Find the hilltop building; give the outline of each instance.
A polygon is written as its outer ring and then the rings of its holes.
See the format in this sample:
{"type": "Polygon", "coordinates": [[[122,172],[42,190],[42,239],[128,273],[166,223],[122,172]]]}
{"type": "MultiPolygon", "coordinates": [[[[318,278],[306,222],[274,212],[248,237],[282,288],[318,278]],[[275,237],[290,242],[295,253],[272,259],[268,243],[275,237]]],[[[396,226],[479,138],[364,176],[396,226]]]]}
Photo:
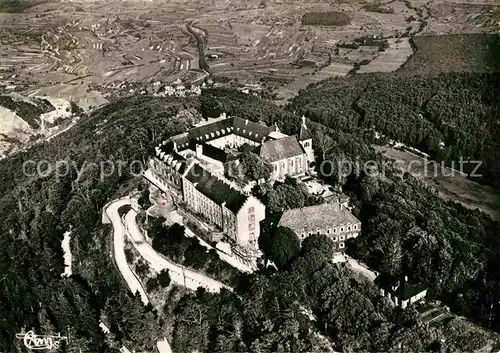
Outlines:
{"type": "Polygon", "coordinates": [[[313,234],[323,234],[329,237],[335,243],[337,251],[342,251],[345,247],[345,240],[357,237],[361,231],[361,223],[342,202],[328,202],[323,204],[299,208],[285,211],[281,217],[278,226],[288,227],[296,233],[301,241],[313,234]]]}
{"type": "Polygon", "coordinates": [[[240,245],[258,248],[257,240],[260,232],[259,223],[265,216],[265,206],[225,177],[228,164],[237,161],[243,148],[252,150],[272,166],[272,180],[283,179],[287,176],[298,177],[305,175],[308,170],[310,162],[314,161],[311,137],[303,118],[299,137],[282,134],[276,125],[270,126],[260,122],[255,122],[235,117],[226,117],[224,113],[220,118],[201,123],[185,133],[172,137],[155,148],[155,155],[149,160],[149,168],[144,175],[153,184],[164,192],[174,192],[193,211],[201,215],[223,231],[223,233],[240,245]]]}
{"type": "Polygon", "coordinates": [[[375,279],[375,283],[380,289],[380,294],[389,299],[391,303],[404,309],[408,306],[424,298],[427,293],[427,288],[422,284],[411,284],[406,275],[403,279],[399,279],[393,276],[381,274],[375,279]]]}
{"type": "Polygon", "coordinates": [[[183,177],[183,183],[182,184],[185,203],[193,210],[197,213],[201,214],[213,224],[217,226],[232,240],[241,246],[247,246],[258,249],[258,239],[260,232],[260,223],[265,217],[265,206],[253,196],[246,195],[235,189],[216,176],[203,169],[200,165],[194,163],[183,177]]]}

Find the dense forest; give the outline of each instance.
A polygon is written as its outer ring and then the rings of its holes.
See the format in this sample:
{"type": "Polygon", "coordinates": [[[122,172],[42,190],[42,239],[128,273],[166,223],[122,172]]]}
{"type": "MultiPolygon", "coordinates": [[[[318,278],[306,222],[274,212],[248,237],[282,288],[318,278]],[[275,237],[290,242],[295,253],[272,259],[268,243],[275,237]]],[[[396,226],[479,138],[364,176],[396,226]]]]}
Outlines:
{"type": "Polygon", "coordinates": [[[359,129],[371,130],[425,152],[438,161],[444,161],[458,169],[459,159],[484,161],[481,172],[485,174],[484,181],[497,186],[500,179],[498,154],[500,135],[500,73],[446,73],[438,75],[405,75],[367,74],[322,82],[300,93],[291,103],[288,109],[298,114],[303,114],[314,121],[345,132],[355,132],[359,129]]]}
{"type": "MultiPolygon", "coordinates": [[[[500,331],[500,306],[495,298],[500,296],[499,274],[498,237],[500,233],[500,223],[478,211],[472,211],[455,202],[446,202],[437,195],[437,191],[407,174],[402,180],[398,172],[388,169],[383,177],[371,177],[358,172],[339,180],[335,175],[325,181],[349,194],[357,215],[363,225],[362,236],[349,244],[348,252],[367,263],[376,270],[409,277],[430,284],[429,297],[446,301],[457,313],[472,318],[483,325],[500,331]]],[[[320,124],[310,124],[314,131],[316,155],[321,160],[360,162],[372,160],[382,163],[382,158],[369,145],[377,141],[371,132],[355,124],[350,124],[347,114],[356,119],[356,111],[342,111],[343,102],[350,99],[348,94],[337,96],[338,105],[328,105],[328,94],[315,95],[306,91],[296,99],[303,99],[302,112],[308,107],[312,111],[321,104],[325,108],[323,118],[317,120],[320,124]],[[316,103],[309,104],[305,97],[316,103]]],[[[265,120],[269,123],[278,123],[288,133],[297,133],[299,116],[289,111],[281,111],[271,108],[266,118],[262,111],[266,105],[253,96],[246,99],[241,95],[223,90],[206,91],[201,103],[207,113],[212,109],[225,111],[233,115],[254,113],[254,120],[265,120]]],[[[275,196],[269,199],[260,198],[271,207],[276,200],[275,196]]],[[[297,200],[297,196],[287,192],[284,200],[297,200]]],[[[399,123],[398,129],[412,125],[399,123]]],[[[287,107],[296,113],[295,105],[287,107]]],[[[288,208],[286,203],[281,207],[288,208]]]]}
{"type": "Polygon", "coordinates": [[[123,343],[131,349],[151,349],[160,328],[156,314],[149,308],[144,308],[141,299],[130,294],[110,258],[110,226],[101,226],[101,214],[103,206],[118,195],[121,189],[127,188],[132,178],[130,164],[133,160],[144,161],[151,151],[155,142],[171,134],[183,132],[191,122],[182,118],[174,118],[179,111],[189,106],[193,102],[139,97],[124,99],[108,105],[82,120],[76,127],[46,143],[37,145],[26,152],[19,153],[0,162],[0,243],[0,270],[2,274],[0,301],[0,350],[6,352],[21,351],[22,341],[14,339],[16,333],[34,328],[37,333],[70,335],[70,346],[61,348],[63,352],[117,352],[123,343]],[[71,245],[74,259],[73,274],[70,278],[61,278],[63,267],[61,241],[65,231],[71,231],[71,245]],[[100,167],[110,160],[123,161],[128,166],[119,173],[110,173],[104,178],[100,177],[100,167]],[[31,170],[23,169],[23,163],[30,160],[36,162],[47,161],[40,170],[46,176],[34,175],[31,170]],[[59,178],[54,171],[55,163],[62,160],[71,161],[69,173],[59,170],[59,178]],[[101,318],[112,331],[106,338],[98,326],[101,318]]]}
{"type": "MultiPolygon", "coordinates": [[[[300,122],[297,107],[283,110],[259,98],[224,89],[208,89],[199,98],[181,99],[146,97],[128,97],[98,109],[66,133],[0,162],[0,215],[2,291],[0,295],[0,350],[7,352],[22,351],[20,342],[12,338],[23,329],[71,335],[70,345],[62,347],[61,352],[114,352],[124,343],[129,349],[150,350],[155,340],[166,332],[157,312],[150,307],[144,307],[139,298],[129,293],[110,257],[111,227],[101,225],[101,211],[106,203],[134,188],[138,181],[128,169],[100,178],[100,167],[106,161],[146,161],[156,143],[171,135],[186,131],[192,122],[188,111],[198,110],[207,116],[224,111],[232,115],[278,125],[284,133],[297,134],[300,122]],[[69,278],[61,278],[63,267],[61,241],[65,231],[71,231],[74,275],[69,278]],[[48,160],[43,169],[47,176],[31,176],[23,172],[23,162],[48,160]],[[71,160],[75,165],[66,173],[48,173],[57,160],[71,160]],[[99,330],[99,319],[112,329],[107,337],[99,330]]],[[[280,255],[280,271],[267,270],[233,281],[234,291],[211,295],[200,291],[182,296],[173,306],[174,324],[171,342],[175,351],[294,351],[363,350],[374,351],[419,351],[438,350],[441,332],[423,327],[414,310],[403,312],[388,306],[372,284],[358,281],[347,267],[330,263],[331,247],[325,237],[313,237],[304,243],[299,253],[280,255]]],[[[377,269],[432,282],[430,296],[444,300],[457,312],[469,316],[487,327],[498,329],[500,318],[494,299],[499,297],[498,245],[499,224],[482,214],[442,200],[430,189],[410,177],[381,180],[354,174],[346,178],[325,180],[350,195],[357,214],[363,223],[363,234],[349,246],[349,251],[377,269]]],[[[381,159],[370,146],[374,141],[373,133],[344,117],[326,113],[315,118],[308,112],[304,112],[318,123],[310,125],[317,140],[317,155],[324,159],[381,159]]],[[[189,267],[208,269],[213,261],[204,259],[198,245],[179,237],[166,242],[156,241],[155,247],[172,257],[190,258],[189,267]]],[[[262,191],[263,199],[272,192],[282,196],[283,207],[311,203],[299,189],[289,200],[289,180],[279,188],[262,191]]],[[[463,349],[450,342],[450,350],[463,349]]],[[[301,95],[305,107],[313,107],[301,95]]],[[[351,118],[360,119],[353,110],[351,118]]]]}

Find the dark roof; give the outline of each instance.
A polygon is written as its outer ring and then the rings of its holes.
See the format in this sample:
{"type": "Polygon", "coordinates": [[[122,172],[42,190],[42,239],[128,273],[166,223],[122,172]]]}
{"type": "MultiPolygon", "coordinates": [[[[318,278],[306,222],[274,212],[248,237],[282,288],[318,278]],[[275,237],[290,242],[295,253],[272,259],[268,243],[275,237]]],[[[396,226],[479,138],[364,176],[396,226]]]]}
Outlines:
{"type": "Polygon", "coordinates": [[[234,118],[226,118],[228,119],[218,120],[214,122],[199,126],[195,127],[189,131],[189,136],[192,138],[203,142],[213,140],[233,133],[234,127],[234,118]]]}
{"type": "Polygon", "coordinates": [[[423,284],[412,284],[407,280],[403,278],[400,278],[386,274],[381,274],[375,279],[375,283],[381,288],[395,296],[401,300],[407,300],[425,290],[426,286],[423,284]]]}
{"type": "Polygon", "coordinates": [[[234,189],[203,168],[199,165],[195,163],[187,173],[186,178],[187,180],[196,185],[196,189],[220,206],[225,202],[225,207],[235,213],[239,211],[247,199],[247,196],[234,189]]]}
{"type": "Polygon", "coordinates": [[[165,153],[161,159],[158,155],[157,158],[161,160],[167,165],[176,170],[177,170],[178,173],[183,174],[186,169],[188,164],[187,159],[178,153],[174,151],[167,153],[169,149],[168,144],[160,146],[160,151],[165,153]]]}
{"type": "Polygon", "coordinates": [[[188,134],[189,133],[184,133],[184,134],[173,136],[167,144],[171,144],[173,151],[173,147],[174,141],[177,146],[177,150],[180,151],[190,148],[191,140],[188,134]]]}
{"type": "Polygon", "coordinates": [[[326,201],[333,202],[345,203],[350,201],[350,197],[345,194],[341,192],[339,193],[336,192],[324,198],[326,201]]]}
{"type": "Polygon", "coordinates": [[[295,136],[289,136],[276,140],[272,140],[265,142],[260,146],[256,149],[256,153],[260,155],[261,158],[270,163],[304,154],[305,152],[303,148],[300,144],[295,136]]]}
{"type": "Polygon", "coordinates": [[[267,137],[271,130],[270,128],[265,125],[235,117],[234,120],[234,132],[235,134],[249,139],[255,142],[262,142],[263,138],[267,137]]]}
{"type": "MultiPolygon", "coordinates": [[[[346,208],[337,203],[323,203],[323,204],[299,208],[285,211],[281,217],[278,225],[290,228],[300,235],[304,231],[315,231],[317,228],[323,231],[328,228],[351,224],[360,224],[360,221],[346,208]]],[[[360,229],[355,231],[360,231],[360,229]]]]}
{"type": "Polygon", "coordinates": [[[307,139],[311,139],[312,137],[307,127],[303,124],[301,124],[301,126],[299,136],[299,141],[302,141],[307,139]]]}

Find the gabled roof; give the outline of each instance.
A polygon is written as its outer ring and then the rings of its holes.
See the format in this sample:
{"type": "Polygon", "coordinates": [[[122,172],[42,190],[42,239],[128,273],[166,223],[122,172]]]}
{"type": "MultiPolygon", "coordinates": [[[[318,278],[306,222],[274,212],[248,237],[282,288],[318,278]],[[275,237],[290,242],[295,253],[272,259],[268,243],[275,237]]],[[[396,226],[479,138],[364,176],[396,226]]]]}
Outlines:
{"type": "Polygon", "coordinates": [[[225,207],[236,214],[241,208],[247,200],[247,196],[234,189],[203,168],[198,164],[194,163],[185,176],[187,180],[196,185],[195,188],[215,203],[221,206],[225,201],[225,207]]]}
{"type": "Polygon", "coordinates": [[[299,136],[299,141],[302,141],[313,138],[312,137],[311,134],[308,129],[306,125],[305,124],[301,124],[301,126],[299,136]]]}
{"type": "Polygon", "coordinates": [[[426,286],[423,284],[412,284],[405,278],[402,279],[397,277],[386,274],[380,274],[375,280],[375,284],[389,293],[401,300],[407,300],[416,295],[426,290],[426,286]]]}
{"type": "Polygon", "coordinates": [[[292,229],[298,234],[302,233],[304,231],[314,231],[317,229],[324,230],[328,228],[351,224],[360,224],[360,222],[349,210],[338,203],[323,203],[323,204],[299,208],[285,211],[281,217],[278,225],[292,229]]]}
{"type": "Polygon", "coordinates": [[[289,136],[276,140],[272,140],[265,142],[260,146],[256,149],[256,153],[267,162],[272,163],[281,160],[301,155],[305,153],[304,149],[300,144],[295,136],[289,136]]]}
{"type": "Polygon", "coordinates": [[[242,136],[251,140],[255,142],[262,143],[263,138],[267,137],[271,130],[270,128],[265,125],[236,117],[234,119],[234,133],[237,135],[242,136]]]}
{"type": "Polygon", "coordinates": [[[193,139],[204,142],[212,140],[234,133],[234,118],[228,118],[226,119],[220,120],[207,124],[192,128],[189,132],[189,136],[193,139]]]}
{"type": "Polygon", "coordinates": [[[175,151],[173,149],[171,140],[167,144],[161,145],[159,149],[160,153],[156,157],[161,160],[167,165],[176,170],[181,174],[186,170],[187,166],[187,159],[175,151]]]}

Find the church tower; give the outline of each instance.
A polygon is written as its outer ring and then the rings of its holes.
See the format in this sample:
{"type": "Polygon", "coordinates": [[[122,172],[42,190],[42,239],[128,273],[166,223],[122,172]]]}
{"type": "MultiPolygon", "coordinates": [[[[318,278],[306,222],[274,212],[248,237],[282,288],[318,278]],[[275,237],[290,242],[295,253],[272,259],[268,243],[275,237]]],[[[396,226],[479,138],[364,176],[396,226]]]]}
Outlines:
{"type": "Polygon", "coordinates": [[[302,145],[307,155],[308,164],[314,162],[314,153],[312,145],[312,138],[311,134],[306,125],[305,118],[305,116],[302,116],[302,122],[299,135],[299,143],[302,145]]]}

